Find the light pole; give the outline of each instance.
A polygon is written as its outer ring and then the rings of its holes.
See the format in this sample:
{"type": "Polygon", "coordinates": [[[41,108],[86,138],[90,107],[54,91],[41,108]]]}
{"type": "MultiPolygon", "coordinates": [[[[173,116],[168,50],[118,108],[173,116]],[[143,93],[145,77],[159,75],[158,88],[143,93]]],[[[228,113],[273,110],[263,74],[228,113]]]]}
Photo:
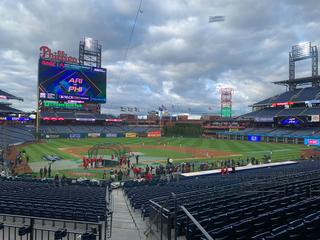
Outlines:
{"type": "Polygon", "coordinates": [[[221,22],[225,21],[225,16],[209,16],[209,23],[216,22],[221,22]]]}

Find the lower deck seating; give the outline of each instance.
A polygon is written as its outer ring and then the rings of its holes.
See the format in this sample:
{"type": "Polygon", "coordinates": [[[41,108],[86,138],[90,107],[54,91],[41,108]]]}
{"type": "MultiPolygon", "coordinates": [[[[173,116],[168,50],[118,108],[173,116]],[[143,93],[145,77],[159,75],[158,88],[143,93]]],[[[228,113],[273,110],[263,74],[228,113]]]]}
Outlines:
{"type": "Polygon", "coordinates": [[[3,144],[3,145],[10,144],[19,143],[23,142],[34,141],[35,139],[35,132],[34,128],[29,128],[22,125],[19,125],[15,126],[0,126],[0,145],[3,144]]]}
{"type": "Polygon", "coordinates": [[[0,214],[16,215],[43,218],[91,222],[95,222],[104,221],[106,216],[106,188],[97,186],[66,185],[62,186],[58,186],[53,182],[23,181],[9,180],[5,178],[0,178],[0,214]]]}
{"type": "Polygon", "coordinates": [[[136,185],[128,183],[125,186],[125,191],[133,207],[141,209],[144,216],[150,216],[150,207],[164,206],[165,210],[162,214],[168,218],[175,216],[178,235],[184,235],[188,240],[199,239],[206,239],[197,227],[190,220],[181,208],[175,209],[175,203],[170,196],[173,191],[176,195],[177,205],[185,207],[213,239],[235,240],[254,239],[320,239],[318,227],[320,216],[320,162],[307,160],[292,165],[238,172],[224,176],[216,175],[189,178],[178,182],[164,183],[157,185],[136,185]]]}

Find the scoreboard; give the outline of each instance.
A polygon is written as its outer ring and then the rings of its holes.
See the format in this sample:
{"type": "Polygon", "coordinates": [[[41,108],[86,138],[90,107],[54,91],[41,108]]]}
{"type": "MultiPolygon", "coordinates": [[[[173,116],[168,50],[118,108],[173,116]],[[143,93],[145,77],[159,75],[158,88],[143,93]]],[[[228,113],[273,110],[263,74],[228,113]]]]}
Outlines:
{"type": "Polygon", "coordinates": [[[63,101],[76,101],[98,103],[106,103],[106,88],[107,70],[103,68],[99,68],[95,67],[63,62],[52,61],[39,58],[38,76],[39,98],[40,100],[63,101]]]}

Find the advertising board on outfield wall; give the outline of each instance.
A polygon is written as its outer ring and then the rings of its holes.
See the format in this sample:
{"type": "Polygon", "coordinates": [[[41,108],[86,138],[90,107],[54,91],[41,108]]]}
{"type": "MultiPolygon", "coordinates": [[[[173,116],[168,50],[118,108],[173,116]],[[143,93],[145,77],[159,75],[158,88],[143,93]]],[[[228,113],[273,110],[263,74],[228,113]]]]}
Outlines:
{"type": "Polygon", "coordinates": [[[118,137],[118,134],[116,133],[107,133],[106,132],[105,137],[110,138],[114,138],[118,137]]]}
{"type": "Polygon", "coordinates": [[[305,138],[304,140],[304,144],[306,145],[313,146],[320,146],[320,139],[313,139],[305,138]]]}
{"type": "Polygon", "coordinates": [[[161,131],[160,130],[158,131],[152,131],[148,132],[147,136],[150,137],[161,137],[161,131]]]}
{"type": "Polygon", "coordinates": [[[311,115],[311,122],[319,122],[320,120],[320,119],[319,115],[311,115]]]}
{"type": "Polygon", "coordinates": [[[147,133],[145,132],[139,132],[141,133],[137,133],[137,137],[147,137],[147,133]]]}
{"type": "Polygon", "coordinates": [[[58,134],[47,134],[46,137],[48,139],[56,138],[60,138],[60,135],[58,134]]]}
{"type": "Polygon", "coordinates": [[[78,139],[81,138],[81,134],[73,133],[74,134],[70,134],[69,137],[70,138],[74,139],[78,139]]]}
{"type": "Polygon", "coordinates": [[[137,137],[137,134],[135,133],[125,133],[125,137],[128,138],[133,138],[137,137]]]}
{"type": "Polygon", "coordinates": [[[96,138],[100,137],[100,133],[88,133],[88,137],[95,138],[96,138]]]}
{"type": "Polygon", "coordinates": [[[260,142],[261,140],[261,136],[249,135],[248,136],[248,141],[255,142],[260,142]]]}

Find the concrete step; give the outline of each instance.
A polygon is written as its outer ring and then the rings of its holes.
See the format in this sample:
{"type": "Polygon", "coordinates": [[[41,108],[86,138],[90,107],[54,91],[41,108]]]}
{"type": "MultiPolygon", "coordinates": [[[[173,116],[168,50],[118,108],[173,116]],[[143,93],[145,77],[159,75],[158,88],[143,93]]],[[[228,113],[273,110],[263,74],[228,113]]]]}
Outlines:
{"type": "Polygon", "coordinates": [[[138,212],[133,212],[123,193],[122,189],[116,189],[112,191],[114,206],[113,218],[112,229],[112,235],[111,240],[146,240],[144,233],[147,227],[145,221],[143,221],[138,212]]]}

